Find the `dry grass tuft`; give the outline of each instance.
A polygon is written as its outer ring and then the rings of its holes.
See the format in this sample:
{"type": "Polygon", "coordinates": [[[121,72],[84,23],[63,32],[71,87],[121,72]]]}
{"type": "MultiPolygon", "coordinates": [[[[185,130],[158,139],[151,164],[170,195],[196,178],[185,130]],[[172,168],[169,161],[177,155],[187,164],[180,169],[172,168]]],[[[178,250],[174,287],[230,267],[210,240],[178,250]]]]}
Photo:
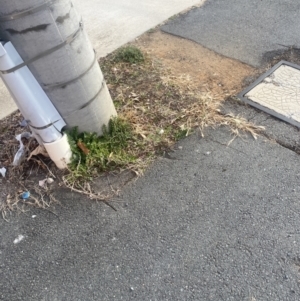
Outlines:
{"type": "Polygon", "coordinates": [[[116,103],[119,115],[133,126],[134,131],[140,138],[139,142],[129,146],[138,158],[151,157],[155,157],[161,152],[171,147],[178,140],[192,133],[195,129],[199,129],[203,136],[206,127],[228,126],[235,137],[247,133],[251,134],[255,139],[265,128],[257,126],[240,117],[231,115],[225,115],[220,112],[220,108],[225,95],[213,95],[209,92],[200,92],[195,84],[188,75],[173,76],[170,70],[166,70],[157,62],[146,56],[146,58],[143,64],[132,65],[124,63],[113,63],[110,56],[101,61],[101,65],[109,86],[112,95],[116,103]]]}

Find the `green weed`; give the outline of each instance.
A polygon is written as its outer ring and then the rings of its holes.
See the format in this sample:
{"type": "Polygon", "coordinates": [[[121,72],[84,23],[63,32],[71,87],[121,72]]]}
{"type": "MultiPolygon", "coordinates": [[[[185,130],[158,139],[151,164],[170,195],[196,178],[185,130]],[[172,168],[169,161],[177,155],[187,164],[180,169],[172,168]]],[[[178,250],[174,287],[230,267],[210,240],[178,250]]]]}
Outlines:
{"type": "Polygon", "coordinates": [[[127,46],[119,49],[116,53],[114,59],[115,62],[123,62],[127,63],[134,64],[140,63],[144,61],[144,56],[143,54],[137,47],[133,46],[127,46]]]}
{"type": "Polygon", "coordinates": [[[178,141],[188,136],[189,134],[189,130],[187,129],[177,129],[179,130],[175,131],[174,136],[176,141],[178,141]]]}
{"type": "Polygon", "coordinates": [[[110,120],[108,127],[103,126],[103,136],[99,137],[97,134],[84,132],[83,133],[79,133],[77,128],[74,128],[67,133],[69,141],[73,154],[72,161],[69,167],[71,172],[69,176],[73,180],[90,179],[95,176],[100,172],[107,171],[120,167],[125,167],[128,163],[133,163],[136,159],[134,155],[130,153],[128,146],[130,140],[134,139],[130,124],[119,118],[114,118],[110,120]]]}

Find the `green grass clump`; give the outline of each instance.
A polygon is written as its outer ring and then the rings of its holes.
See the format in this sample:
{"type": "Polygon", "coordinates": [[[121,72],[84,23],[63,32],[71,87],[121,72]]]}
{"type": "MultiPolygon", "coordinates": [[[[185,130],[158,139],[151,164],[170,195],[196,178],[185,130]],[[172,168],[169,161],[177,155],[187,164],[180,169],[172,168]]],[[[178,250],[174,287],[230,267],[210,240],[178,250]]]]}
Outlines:
{"type": "Polygon", "coordinates": [[[133,64],[137,64],[143,62],[144,62],[144,56],[140,49],[134,46],[127,46],[119,49],[116,53],[114,59],[115,62],[123,62],[133,64]]]}
{"type": "Polygon", "coordinates": [[[88,132],[79,133],[77,128],[74,128],[67,133],[69,141],[73,154],[71,163],[69,166],[70,171],[69,180],[72,182],[80,180],[88,180],[95,176],[100,172],[107,171],[120,167],[123,167],[135,161],[136,158],[133,156],[127,148],[129,143],[133,138],[131,127],[127,122],[119,118],[114,118],[110,120],[108,127],[103,126],[103,136],[99,137],[96,133],[86,133],[88,132]]]}
{"type": "Polygon", "coordinates": [[[175,141],[178,141],[188,136],[189,134],[189,130],[187,129],[180,129],[176,131],[175,129],[174,134],[175,141]]]}

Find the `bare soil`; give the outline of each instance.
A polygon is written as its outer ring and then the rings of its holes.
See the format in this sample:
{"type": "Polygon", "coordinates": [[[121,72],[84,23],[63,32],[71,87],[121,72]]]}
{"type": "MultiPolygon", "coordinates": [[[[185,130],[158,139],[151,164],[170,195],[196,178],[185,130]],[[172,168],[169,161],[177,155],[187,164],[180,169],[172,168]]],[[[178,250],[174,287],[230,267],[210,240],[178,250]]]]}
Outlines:
{"type": "Polygon", "coordinates": [[[178,37],[167,34],[157,30],[150,33],[145,33],[133,43],[142,50],[150,55],[153,59],[158,60],[167,68],[172,72],[170,73],[178,78],[184,78],[189,81],[189,84],[203,92],[210,92],[215,99],[222,100],[241,91],[243,87],[244,79],[248,77],[254,77],[257,73],[257,69],[236,60],[222,56],[194,42],[178,37]]]}

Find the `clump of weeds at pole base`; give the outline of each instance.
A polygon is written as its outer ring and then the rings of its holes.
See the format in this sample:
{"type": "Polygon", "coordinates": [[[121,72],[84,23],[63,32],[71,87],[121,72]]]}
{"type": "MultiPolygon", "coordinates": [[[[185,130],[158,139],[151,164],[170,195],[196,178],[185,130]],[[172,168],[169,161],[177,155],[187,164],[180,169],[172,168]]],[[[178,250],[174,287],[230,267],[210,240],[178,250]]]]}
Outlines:
{"type": "Polygon", "coordinates": [[[184,90],[184,79],[180,80],[183,84],[179,84],[180,79],[174,79],[167,71],[134,46],[130,45],[118,50],[107,57],[101,60],[100,64],[116,107],[119,117],[112,119],[108,128],[104,128],[104,135],[98,138],[95,134],[85,133],[79,134],[76,129],[68,133],[73,151],[73,161],[70,167],[70,172],[67,182],[75,185],[81,180],[89,180],[100,173],[105,171],[131,169],[140,175],[146,167],[156,156],[163,155],[171,149],[175,142],[187,136],[198,128],[202,134],[207,126],[228,125],[236,136],[243,131],[250,132],[254,137],[263,129],[233,116],[219,114],[219,108],[220,102],[215,100],[209,93],[199,95],[196,91],[184,90]]]}

